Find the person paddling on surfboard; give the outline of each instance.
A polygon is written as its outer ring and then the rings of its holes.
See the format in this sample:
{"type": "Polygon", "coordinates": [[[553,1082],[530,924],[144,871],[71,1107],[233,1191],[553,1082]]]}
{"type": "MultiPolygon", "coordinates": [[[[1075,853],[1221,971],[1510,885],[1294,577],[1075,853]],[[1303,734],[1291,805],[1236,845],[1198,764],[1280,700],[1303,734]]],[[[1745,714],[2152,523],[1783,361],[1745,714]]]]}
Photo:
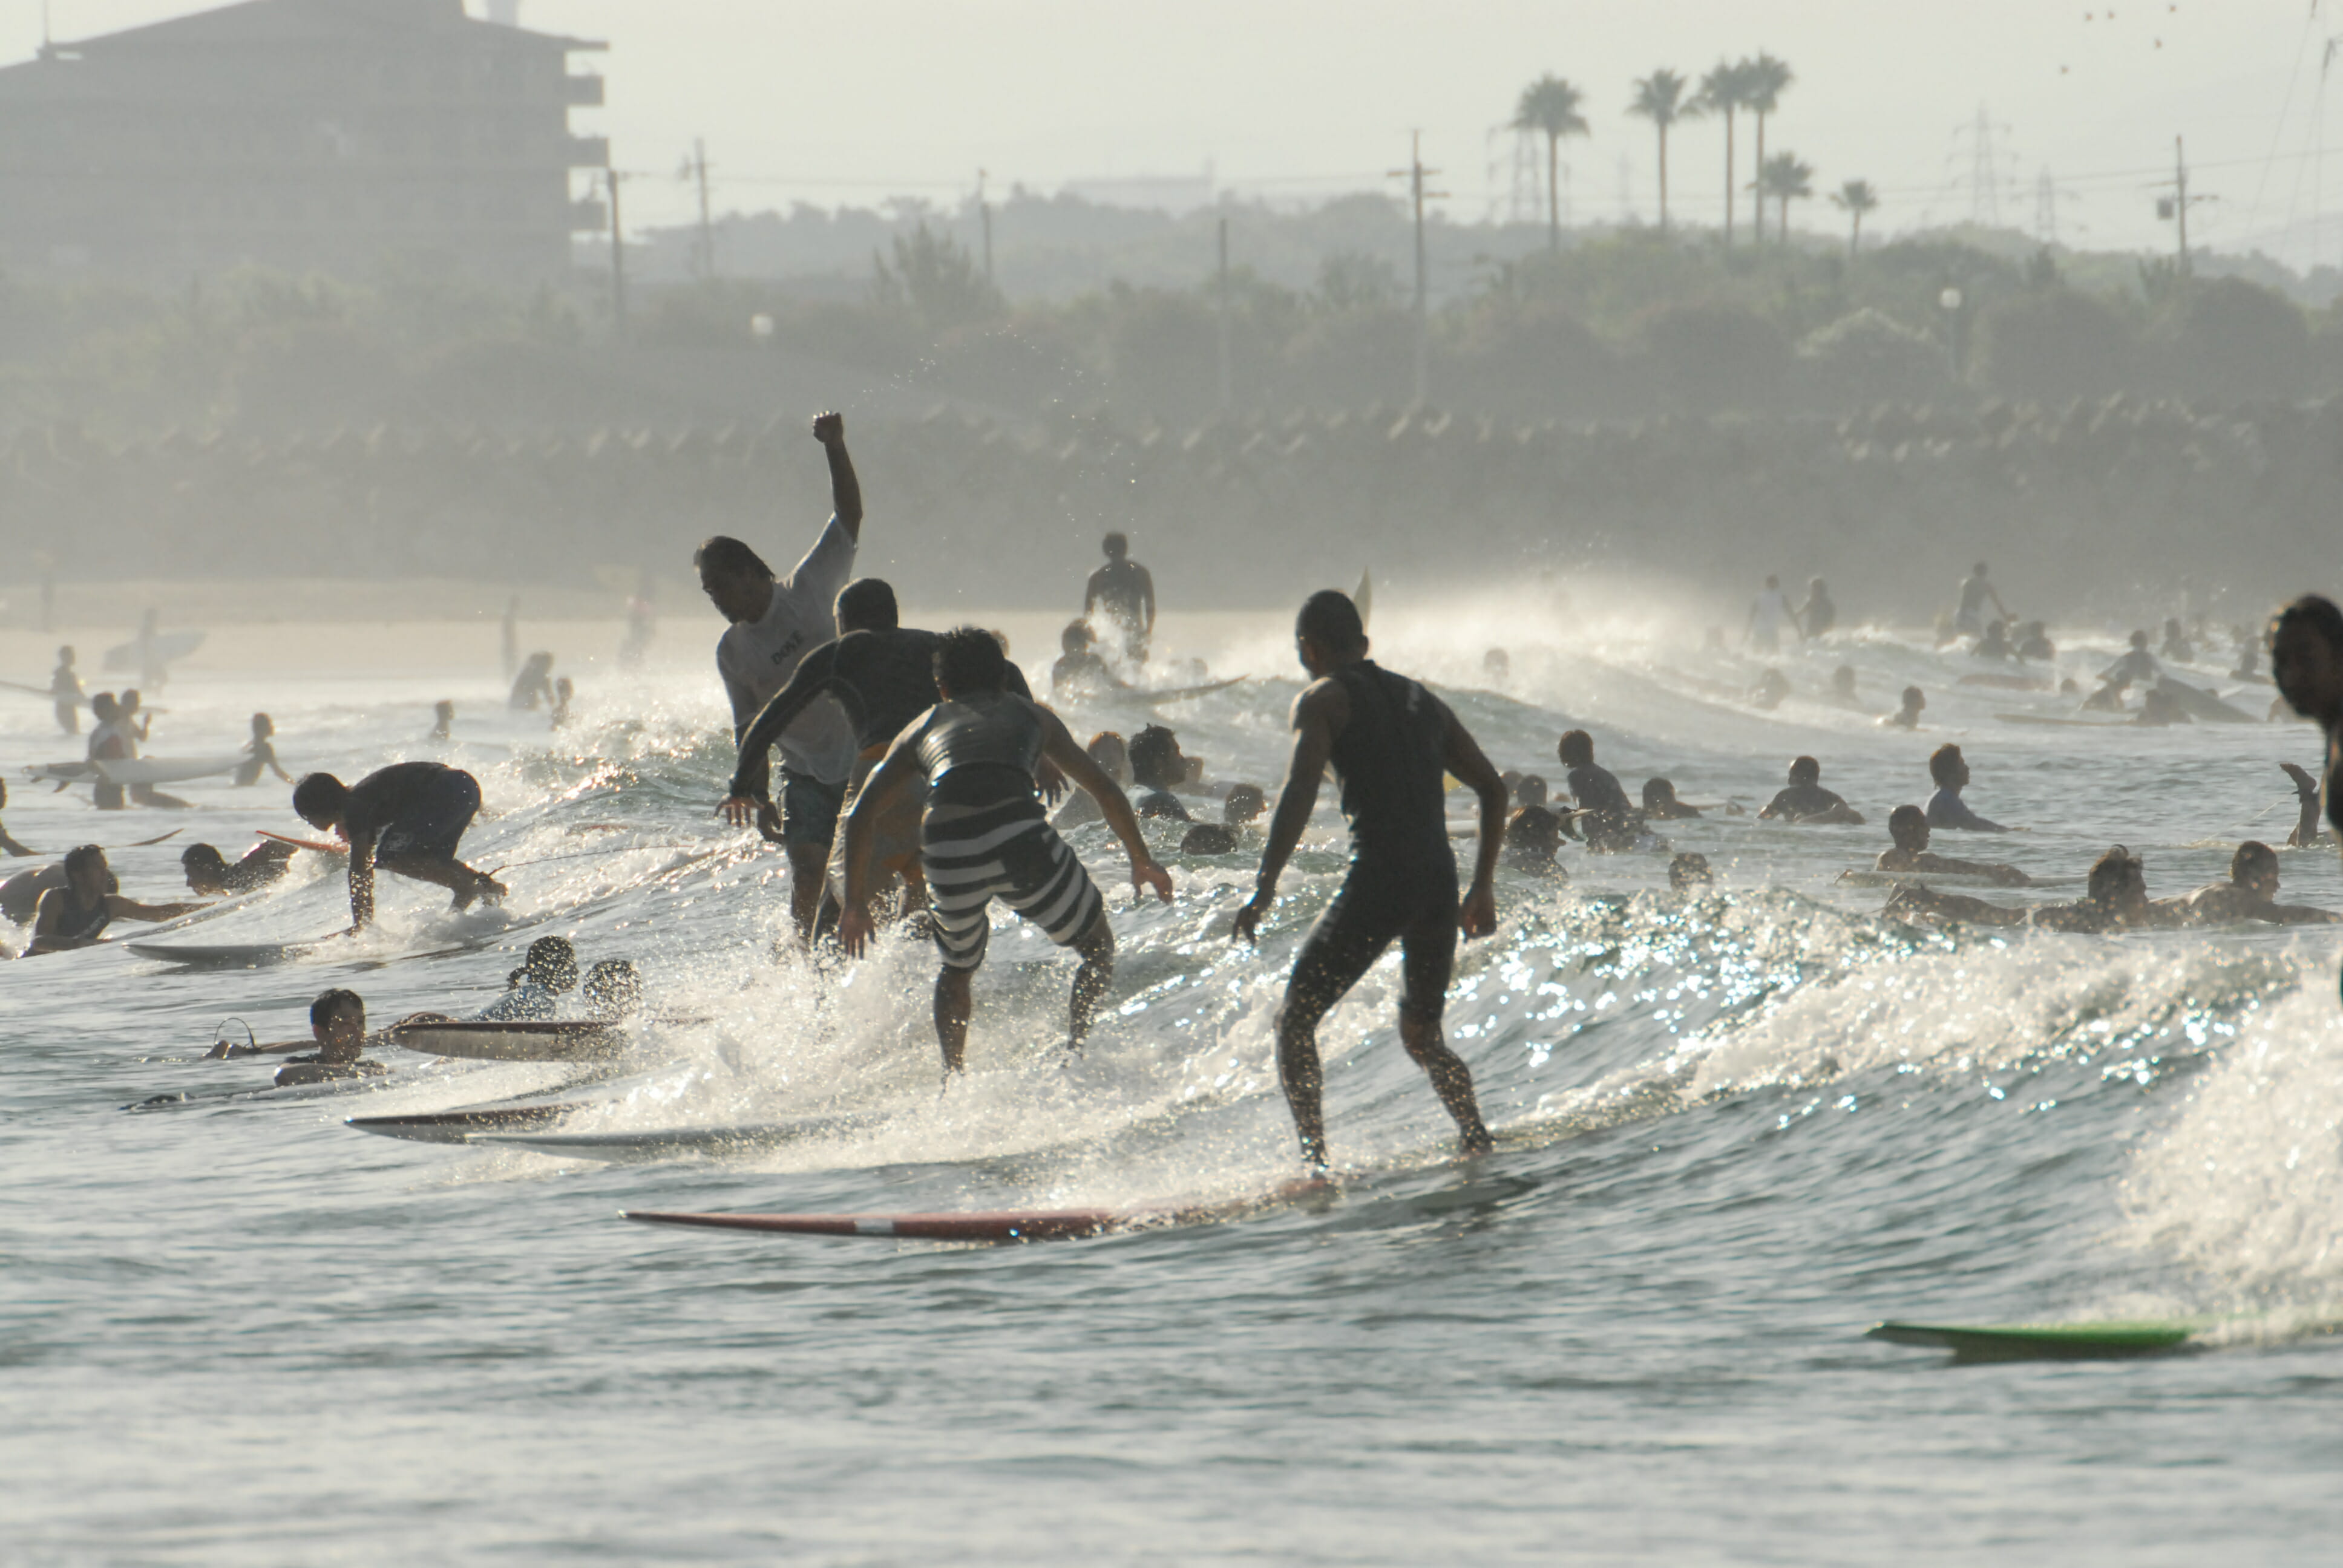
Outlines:
{"type": "Polygon", "coordinates": [[[284,877],[296,847],[279,840],[264,840],[231,865],[215,846],[206,843],[192,844],[183,853],[181,862],[186,883],[194,892],[209,896],[242,893],[266,886],[284,877]]]}
{"type": "Polygon", "coordinates": [[[1077,1048],[1091,1028],[1112,979],[1116,947],[1103,900],[1083,867],[1045,818],[1034,775],[1045,758],[1096,799],[1129,857],[1133,884],[1172,900],[1172,880],[1149,851],[1128,799],[1117,784],[1078,746],[1053,712],[1004,689],[1007,661],[996,638],[980,628],[963,627],[945,634],[935,654],[934,675],[942,700],[903,730],[868,780],[846,822],[846,897],[840,934],[850,955],[861,956],[874,933],[870,911],[878,823],[922,775],[929,785],[921,828],[921,859],[932,898],[933,932],[943,963],[934,991],[934,1018],[947,1074],[962,1070],[972,1004],[971,983],[988,949],[990,903],[996,898],[1082,957],[1071,994],[1068,1046],[1077,1048]]]}
{"type": "MultiPolygon", "coordinates": [[[[839,635],[833,603],[853,570],[864,513],[859,481],[844,442],[842,415],[827,411],[814,419],[811,432],[824,448],[830,474],[834,511],[817,541],[787,578],[779,578],[752,548],[723,535],[708,538],[693,555],[703,589],[730,626],[719,642],[718,666],[730,705],[736,745],[759,712],[790,679],[806,653],[839,635]]],[[[855,749],[851,727],[835,702],[824,699],[802,712],[779,739],[784,761],[779,805],[761,799],[757,821],[763,838],[782,844],[791,869],[791,911],[800,937],[810,941],[855,749]]]]}
{"type": "Polygon", "coordinates": [[[174,919],[205,907],[201,901],[149,905],[121,895],[102,848],[89,843],[68,851],[63,862],[65,885],[44,892],[37,909],[33,937],[24,957],[83,949],[98,944],[107,925],[116,919],[156,921],[174,919]]]}
{"type": "Polygon", "coordinates": [[[508,889],[456,858],[457,849],[481,802],[478,782],[469,773],[435,762],[414,761],[384,768],[349,787],[329,773],[309,773],[296,787],[292,803],[297,814],[314,827],[338,832],[350,847],[348,890],[354,923],[347,935],[362,930],[374,920],[376,867],[450,890],[455,909],[463,910],[478,900],[499,900],[508,889]]]}
{"type": "Polygon", "coordinates": [[[1293,748],[1252,900],[1237,914],[1232,936],[1250,942],[1275,903],[1278,879],[1307,825],[1327,766],[1334,769],[1353,844],[1347,879],[1297,955],[1277,1024],[1278,1069],[1307,1163],[1323,1171],[1328,1164],[1316,1025],[1396,939],[1403,945],[1402,1045],[1424,1071],[1457,1125],[1464,1153],[1486,1152],[1493,1144],[1480,1115],[1470,1070],[1443,1042],[1442,1019],[1460,929],[1468,939],[1487,935],[1496,927],[1493,881],[1503,835],[1507,791],[1493,766],[1447,706],[1420,684],[1376,667],[1357,608],[1348,596],[1324,589],[1304,602],[1296,622],[1297,653],[1313,679],[1292,709],[1293,748]],[[1482,805],[1473,881],[1459,902],[1456,862],[1445,828],[1443,771],[1473,789],[1482,805]]]}
{"type": "Polygon", "coordinates": [[[1885,872],[1930,873],[1975,877],[2003,886],[2028,886],[2032,881],[2027,873],[2010,864],[1957,859],[1936,855],[1928,850],[1932,830],[1923,809],[1908,804],[1894,809],[1887,824],[1893,844],[1876,857],[1875,869],[1885,872]]]}
{"type": "Polygon", "coordinates": [[[250,719],[251,736],[244,749],[245,755],[235,772],[234,782],[236,787],[249,787],[257,783],[264,772],[274,772],[282,782],[294,782],[291,775],[283,769],[273,747],[275,729],[272,717],[266,713],[255,713],[250,719]]]}

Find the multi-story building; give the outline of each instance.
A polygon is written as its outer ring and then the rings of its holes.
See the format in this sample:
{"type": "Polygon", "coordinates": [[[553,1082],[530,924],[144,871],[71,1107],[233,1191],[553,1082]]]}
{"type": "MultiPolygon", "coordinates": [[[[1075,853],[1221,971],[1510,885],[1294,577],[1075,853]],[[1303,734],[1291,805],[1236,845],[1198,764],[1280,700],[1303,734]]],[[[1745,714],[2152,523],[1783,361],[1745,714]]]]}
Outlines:
{"type": "Polygon", "coordinates": [[[468,18],[460,0],[252,0],[159,24],[42,48],[35,59],[0,70],[0,267],[180,279],[244,264],[363,276],[389,265],[450,267],[507,279],[551,276],[568,267],[572,233],[607,226],[601,202],[573,197],[571,171],[608,166],[607,141],[571,134],[568,110],[602,104],[603,78],[569,72],[568,56],[606,45],[468,18]]]}

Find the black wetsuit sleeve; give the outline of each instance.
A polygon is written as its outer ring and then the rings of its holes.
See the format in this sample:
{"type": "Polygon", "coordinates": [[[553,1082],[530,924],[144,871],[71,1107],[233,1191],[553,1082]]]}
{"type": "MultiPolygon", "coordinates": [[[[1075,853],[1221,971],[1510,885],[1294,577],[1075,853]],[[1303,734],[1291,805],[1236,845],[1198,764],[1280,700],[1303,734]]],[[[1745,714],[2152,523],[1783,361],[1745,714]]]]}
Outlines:
{"type": "Polygon", "coordinates": [[[788,682],[766,705],[741,734],[730,794],[758,799],[766,799],[769,787],[769,750],[792,722],[818,698],[838,682],[838,641],[833,641],[807,653],[788,682]]]}

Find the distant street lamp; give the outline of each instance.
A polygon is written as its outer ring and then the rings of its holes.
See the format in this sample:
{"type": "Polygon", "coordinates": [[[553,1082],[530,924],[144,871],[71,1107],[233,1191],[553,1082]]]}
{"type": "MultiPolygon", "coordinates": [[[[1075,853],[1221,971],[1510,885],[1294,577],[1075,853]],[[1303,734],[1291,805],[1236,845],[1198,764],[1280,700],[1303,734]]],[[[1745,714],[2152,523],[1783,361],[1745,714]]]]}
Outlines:
{"type": "Polygon", "coordinates": [[[1938,302],[1947,317],[1947,337],[1950,373],[1956,384],[1962,380],[1964,372],[1965,299],[1963,293],[1956,286],[1948,285],[1941,292],[1938,302]]]}

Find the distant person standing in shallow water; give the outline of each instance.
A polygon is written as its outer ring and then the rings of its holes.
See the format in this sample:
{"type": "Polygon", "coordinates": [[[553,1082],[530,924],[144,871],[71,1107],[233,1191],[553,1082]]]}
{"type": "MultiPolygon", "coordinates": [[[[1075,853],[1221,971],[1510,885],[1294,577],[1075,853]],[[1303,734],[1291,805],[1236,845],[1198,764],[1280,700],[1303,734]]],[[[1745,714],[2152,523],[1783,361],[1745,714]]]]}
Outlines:
{"type": "Polygon", "coordinates": [[[1133,663],[1145,661],[1157,613],[1151,576],[1144,566],[1128,558],[1129,543],[1122,532],[1107,534],[1101,543],[1107,562],[1091,574],[1085,593],[1083,613],[1101,631],[1111,626],[1120,633],[1124,659],[1133,663]]]}
{"type": "Polygon", "coordinates": [[[1402,1042],[1454,1118],[1464,1153],[1484,1152],[1494,1145],[1479,1112],[1471,1070],[1445,1043],[1441,1024],[1458,937],[1481,938],[1496,929],[1493,878],[1504,835],[1507,792],[1496,770],[1447,706],[1420,684],[1376,667],[1353,601],[1326,589],[1306,600],[1296,621],[1297,652],[1314,681],[1297,698],[1291,720],[1296,736],[1253,896],[1237,915],[1232,935],[1250,942],[1275,901],[1277,880],[1307,825],[1325,769],[1333,767],[1351,834],[1353,858],[1343,884],[1297,955],[1277,1024],[1279,1070],[1307,1163],[1322,1171],[1328,1164],[1316,1026],[1396,940],[1403,946],[1402,1042]],[[1481,805],[1477,861],[1471,887],[1459,900],[1454,855],[1445,828],[1443,772],[1473,788],[1481,805]]]}
{"type": "Polygon", "coordinates": [[[1806,639],[1819,638],[1835,628],[1837,617],[1836,608],[1828,592],[1825,578],[1815,578],[1810,580],[1807,599],[1796,614],[1806,639]]]}
{"type": "Polygon", "coordinates": [[[58,648],[58,663],[53,672],[50,691],[54,700],[55,719],[61,730],[67,735],[79,734],[79,709],[86,699],[75,668],[75,649],[69,645],[58,648]]]}
{"type": "MultiPolygon", "coordinates": [[[[693,557],[704,590],[730,625],[719,643],[717,661],[732,712],[736,748],[762,709],[789,683],[807,652],[839,637],[834,603],[852,574],[863,518],[862,493],[844,440],[842,415],[827,411],[814,419],[811,433],[825,450],[831,479],[833,513],[812,547],[786,578],[779,578],[756,552],[738,538],[719,536],[707,539],[693,557]]],[[[782,787],[778,808],[769,796],[759,802],[758,828],[765,839],[783,844],[791,870],[791,909],[800,937],[811,938],[844,795],[856,759],[855,735],[844,709],[826,695],[809,705],[780,734],[782,787]]]]}
{"type": "Polygon", "coordinates": [[[2007,621],[2013,618],[1998,597],[1997,590],[1987,579],[1986,563],[1979,562],[1974,566],[1972,575],[1961,582],[1954,621],[1956,630],[1963,635],[1975,637],[1983,635],[1986,625],[1986,607],[1989,602],[2000,619],[2007,621]]]}
{"type": "Polygon", "coordinates": [[[1765,588],[1752,603],[1745,629],[1745,643],[1751,651],[1766,657],[1779,653],[1781,629],[1785,622],[1792,630],[1803,632],[1796,615],[1781,588],[1779,576],[1770,575],[1765,579],[1765,588]]]}

